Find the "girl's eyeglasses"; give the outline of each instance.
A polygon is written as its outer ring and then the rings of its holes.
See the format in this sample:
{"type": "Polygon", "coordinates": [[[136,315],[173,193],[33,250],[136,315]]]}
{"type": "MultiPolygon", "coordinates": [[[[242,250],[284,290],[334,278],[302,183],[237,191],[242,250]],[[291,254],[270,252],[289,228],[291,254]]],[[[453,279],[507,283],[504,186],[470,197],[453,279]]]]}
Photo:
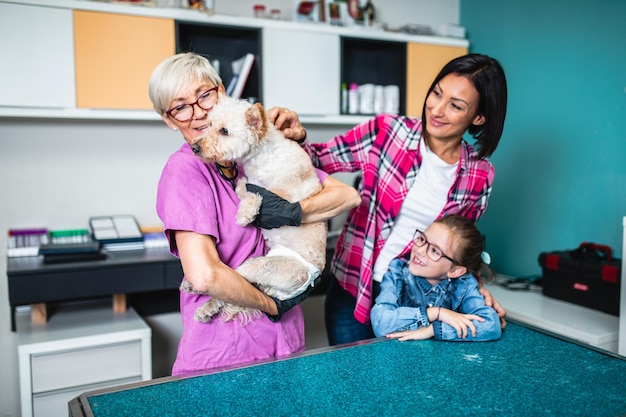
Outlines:
{"type": "Polygon", "coordinates": [[[435,262],[439,261],[442,257],[450,261],[455,264],[457,263],[450,257],[443,253],[444,252],[429,242],[423,232],[417,229],[416,230],[413,236],[413,240],[414,244],[418,247],[422,247],[426,244],[426,254],[428,258],[435,262]]]}

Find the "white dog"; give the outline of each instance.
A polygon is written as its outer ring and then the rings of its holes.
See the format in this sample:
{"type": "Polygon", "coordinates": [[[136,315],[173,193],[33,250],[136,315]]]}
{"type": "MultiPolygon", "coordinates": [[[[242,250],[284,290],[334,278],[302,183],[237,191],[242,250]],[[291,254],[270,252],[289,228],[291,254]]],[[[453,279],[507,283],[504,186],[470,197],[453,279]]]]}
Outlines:
{"type": "MultiPolygon", "coordinates": [[[[242,167],[250,184],[255,184],[273,192],[291,203],[300,201],[319,192],[322,186],[308,155],[296,142],[285,138],[269,121],[261,105],[221,95],[217,103],[209,113],[208,132],[191,146],[194,151],[204,161],[235,161],[242,167]]],[[[269,230],[263,228],[263,234],[270,251],[266,256],[250,258],[238,267],[236,271],[268,295],[284,300],[291,298],[303,292],[319,275],[326,262],[327,222],[303,224],[298,227],[286,226],[269,230]]],[[[196,310],[195,319],[208,323],[217,312],[226,321],[238,317],[243,325],[253,317],[262,315],[260,311],[236,306],[213,298],[196,310]]],[[[259,212],[262,199],[260,195],[246,191],[246,178],[241,178],[237,184],[236,191],[241,200],[235,222],[244,227],[253,221],[259,212]]],[[[193,291],[188,283],[184,290],[193,291]]]]}

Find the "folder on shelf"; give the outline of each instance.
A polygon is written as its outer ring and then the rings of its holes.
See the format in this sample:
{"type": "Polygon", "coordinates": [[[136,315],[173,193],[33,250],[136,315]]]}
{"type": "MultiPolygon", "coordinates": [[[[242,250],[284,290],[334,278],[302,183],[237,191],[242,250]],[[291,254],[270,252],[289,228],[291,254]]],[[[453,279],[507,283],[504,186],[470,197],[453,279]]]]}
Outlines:
{"type": "Polygon", "coordinates": [[[240,98],[249,75],[255,58],[253,54],[247,53],[246,55],[232,62],[231,64],[233,72],[233,77],[230,82],[226,91],[226,94],[234,98],[240,98]]]}

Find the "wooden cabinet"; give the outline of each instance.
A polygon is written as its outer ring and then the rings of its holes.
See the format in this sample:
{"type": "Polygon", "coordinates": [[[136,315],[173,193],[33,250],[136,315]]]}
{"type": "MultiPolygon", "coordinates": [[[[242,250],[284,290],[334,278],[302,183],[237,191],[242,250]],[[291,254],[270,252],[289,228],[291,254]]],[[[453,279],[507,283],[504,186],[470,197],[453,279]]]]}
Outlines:
{"type": "Polygon", "coordinates": [[[168,19],[74,10],[74,45],[76,60],[76,105],[80,108],[115,109],[153,109],[148,94],[148,84],[151,73],[159,62],[175,53],[174,20],[168,19]]]}
{"type": "Polygon", "coordinates": [[[421,117],[423,104],[428,90],[432,82],[443,66],[452,59],[467,54],[467,47],[456,47],[416,43],[407,43],[406,91],[406,115],[416,117],[421,117]]]}
{"type": "Polygon", "coordinates": [[[74,52],[71,42],[72,36],[72,10],[26,5],[0,3],[0,75],[0,106],[12,107],[55,108],[71,108],[75,106],[74,67],[74,52]]]}
{"type": "Polygon", "coordinates": [[[151,379],[151,330],[134,310],[130,309],[125,313],[114,313],[110,307],[68,309],[55,313],[46,325],[32,325],[29,313],[20,313],[17,318],[21,411],[23,417],[36,417],[67,415],[67,402],[84,392],[117,385],[151,379]]]}
{"type": "Polygon", "coordinates": [[[263,32],[263,71],[264,105],[268,107],[278,106],[291,108],[301,115],[339,115],[340,92],[339,51],[339,37],[331,33],[313,32],[295,29],[265,28],[263,32]]]}

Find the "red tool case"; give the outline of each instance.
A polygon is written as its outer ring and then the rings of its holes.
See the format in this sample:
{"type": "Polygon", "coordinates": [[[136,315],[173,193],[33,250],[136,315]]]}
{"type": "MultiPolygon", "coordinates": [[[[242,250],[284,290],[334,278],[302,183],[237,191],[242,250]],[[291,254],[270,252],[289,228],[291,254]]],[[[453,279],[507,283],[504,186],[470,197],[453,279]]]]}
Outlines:
{"type": "Polygon", "coordinates": [[[586,242],[582,242],[577,249],[562,251],[544,252],[539,255],[539,263],[542,268],[542,283],[544,295],[602,311],[614,315],[619,315],[621,268],[621,260],[612,257],[612,251],[609,246],[586,242]]]}

